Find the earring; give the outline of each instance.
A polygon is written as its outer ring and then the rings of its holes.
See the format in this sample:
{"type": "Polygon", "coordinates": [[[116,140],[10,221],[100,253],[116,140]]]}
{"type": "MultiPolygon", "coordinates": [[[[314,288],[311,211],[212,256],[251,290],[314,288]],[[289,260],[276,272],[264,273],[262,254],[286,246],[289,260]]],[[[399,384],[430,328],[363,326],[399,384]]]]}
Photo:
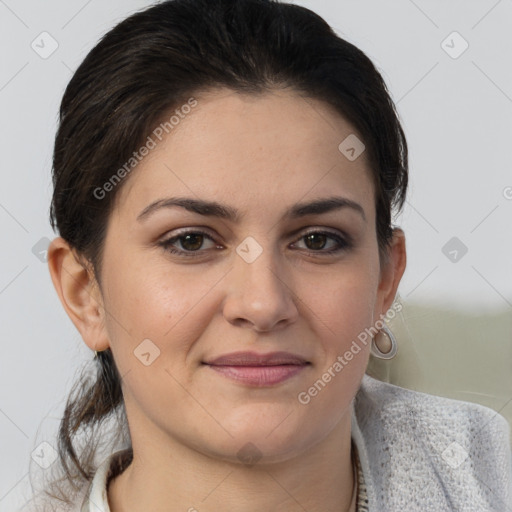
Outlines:
{"type": "Polygon", "coordinates": [[[376,358],[387,360],[392,359],[396,355],[398,347],[396,339],[392,332],[384,322],[382,328],[372,340],[371,347],[371,352],[376,358]],[[387,348],[391,345],[389,349],[385,352],[382,352],[377,344],[380,344],[382,348],[387,348]],[[389,341],[382,338],[383,334],[388,337],[389,341]]]}

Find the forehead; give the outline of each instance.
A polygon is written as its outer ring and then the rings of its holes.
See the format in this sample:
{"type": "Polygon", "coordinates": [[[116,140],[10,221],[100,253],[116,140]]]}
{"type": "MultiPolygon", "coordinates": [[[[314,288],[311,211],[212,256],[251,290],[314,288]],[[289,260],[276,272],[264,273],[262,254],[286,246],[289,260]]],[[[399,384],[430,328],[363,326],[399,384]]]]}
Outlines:
{"type": "Polygon", "coordinates": [[[147,156],[135,167],[121,191],[116,210],[118,215],[131,222],[145,206],[156,199],[179,195],[223,202],[234,206],[238,209],[260,215],[263,209],[275,211],[297,202],[335,194],[364,203],[369,218],[373,209],[373,184],[365,152],[352,161],[340,149],[340,144],[355,137],[362,139],[356,128],[324,102],[305,97],[292,90],[279,90],[256,95],[241,94],[225,89],[218,89],[195,95],[197,105],[182,116],[169,133],[159,139],[154,137],[155,144],[147,156]]]}

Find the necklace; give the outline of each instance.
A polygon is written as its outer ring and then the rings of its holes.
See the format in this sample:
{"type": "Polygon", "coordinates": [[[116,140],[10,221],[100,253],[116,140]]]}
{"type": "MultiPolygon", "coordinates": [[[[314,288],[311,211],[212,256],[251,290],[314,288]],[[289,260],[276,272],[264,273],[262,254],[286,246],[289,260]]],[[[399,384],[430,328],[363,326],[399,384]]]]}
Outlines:
{"type": "Polygon", "coordinates": [[[352,492],[352,496],[351,503],[349,507],[348,512],[357,511],[355,507],[356,500],[357,496],[358,486],[358,477],[356,457],[356,448],[354,443],[352,439],[351,446],[351,458],[353,473],[353,477],[354,483],[352,492]]]}

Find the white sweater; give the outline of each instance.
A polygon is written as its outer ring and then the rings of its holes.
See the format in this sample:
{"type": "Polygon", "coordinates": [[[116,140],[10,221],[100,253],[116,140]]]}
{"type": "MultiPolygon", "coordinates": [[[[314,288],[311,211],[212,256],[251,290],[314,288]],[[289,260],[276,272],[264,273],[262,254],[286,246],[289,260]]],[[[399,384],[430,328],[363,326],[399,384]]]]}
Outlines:
{"type": "MultiPolygon", "coordinates": [[[[365,374],[352,407],[352,437],[357,447],[366,486],[369,512],[512,512],[512,457],[509,426],[505,418],[491,409],[477,404],[439,397],[406,389],[379,381],[365,374]]],[[[109,512],[106,490],[107,476],[113,454],[97,468],[93,482],[78,493],[74,507],[49,509],[70,512],[109,512]]],[[[29,504],[22,512],[41,512],[48,509],[29,504]]]]}
{"type": "Polygon", "coordinates": [[[352,436],[357,446],[367,489],[370,512],[395,512],[400,511],[417,512],[512,512],[512,457],[510,441],[510,428],[505,418],[489,408],[476,404],[420,393],[382,382],[365,375],[355,401],[352,419],[352,436]]]}

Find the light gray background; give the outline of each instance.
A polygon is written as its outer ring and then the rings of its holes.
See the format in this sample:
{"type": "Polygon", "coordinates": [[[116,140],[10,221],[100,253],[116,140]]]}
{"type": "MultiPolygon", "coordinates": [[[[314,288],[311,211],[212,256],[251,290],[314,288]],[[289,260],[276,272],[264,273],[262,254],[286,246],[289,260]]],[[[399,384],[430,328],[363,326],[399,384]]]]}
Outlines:
{"type": "MultiPolygon", "coordinates": [[[[324,17],[342,36],[366,52],[381,71],[398,108],[409,143],[411,180],[408,201],[403,214],[396,219],[407,234],[408,266],[399,290],[403,301],[433,304],[472,311],[505,311],[512,314],[512,69],[512,0],[411,1],[302,0],[295,3],[309,7],[324,17]],[[469,48],[456,59],[447,54],[441,43],[455,30],[468,42],[469,48]],[[450,261],[441,249],[454,236],[468,247],[468,252],[457,262],[450,261]]],[[[61,306],[50,279],[47,266],[31,250],[43,238],[54,238],[47,216],[51,194],[51,158],[58,108],[62,94],[73,72],[102,34],[129,14],[150,4],[142,0],[67,0],[0,0],[0,107],[1,153],[0,224],[2,232],[0,299],[2,333],[0,365],[0,511],[14,510],[24,502],[23,494],[28,492],[28,467],[31,450],[43,439],[51,440],[76,371],[91,354],[61,306]],[[50,33],[60,46],[45,60],[30,47],[43,31],[50,33]]],[[[447,42],[453,53],[460,49],[461,41],[450,37],[447,42]]]]}

